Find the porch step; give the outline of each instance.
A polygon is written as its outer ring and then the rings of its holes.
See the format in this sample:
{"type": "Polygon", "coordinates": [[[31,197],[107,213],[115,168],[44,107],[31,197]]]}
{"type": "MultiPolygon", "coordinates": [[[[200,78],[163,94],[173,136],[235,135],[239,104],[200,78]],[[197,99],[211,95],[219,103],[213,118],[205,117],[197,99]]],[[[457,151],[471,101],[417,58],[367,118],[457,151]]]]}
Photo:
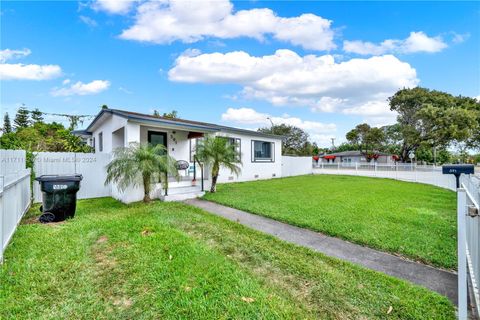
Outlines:
{"type": "Polygon", "coordinates": [[[167,202],[172,201],[182,201],[184,200],[197,198],[202,196],[206,193],[202,191],[200,186],[183,186],[181,187],[173,187],[168,189],[168,195],[166,196],[161,196],[162,200],[167,202]]]}

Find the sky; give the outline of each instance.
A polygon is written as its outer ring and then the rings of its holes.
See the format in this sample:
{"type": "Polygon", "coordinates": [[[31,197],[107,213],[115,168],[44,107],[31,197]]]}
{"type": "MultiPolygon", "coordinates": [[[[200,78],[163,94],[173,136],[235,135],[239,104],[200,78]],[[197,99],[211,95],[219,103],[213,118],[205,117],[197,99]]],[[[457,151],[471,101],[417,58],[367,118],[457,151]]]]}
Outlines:
{"type": "MultiPolygon", "coordinates": [[[[94,115],[99,112],[101,105],[144,113],[178,111],[179,117],[249,129],[270,126],[270,118],[274,124],[286,123],[302,128],[321,146],[329,146],[333,137],[338,144],[345,140],[345,133],[363,121],[375,126],[394,123],[396,115],[389,110],[387,99],[399,89],[420,86],[465,96],[480,97],[480,2],[445,2],[247,1],[152,1],[148,0],[112,1],[1,1],[0,76],[0,104],[2,117],[6,111],[12,117],[22,104],[31,109],[38,108],[44,112],[94,115]]],[[[64,120],[50,115],[47,120],[64,120]]]]}

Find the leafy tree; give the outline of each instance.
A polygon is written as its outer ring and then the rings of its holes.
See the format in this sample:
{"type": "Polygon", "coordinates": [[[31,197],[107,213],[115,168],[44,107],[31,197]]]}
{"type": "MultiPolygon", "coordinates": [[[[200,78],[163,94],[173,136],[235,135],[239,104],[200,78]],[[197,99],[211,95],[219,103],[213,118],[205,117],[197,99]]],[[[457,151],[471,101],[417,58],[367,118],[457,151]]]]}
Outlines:
{"type": "Polygon", "coordinates": [[[24,128],[28,127],[30,123],[29,116],[29,112],[24,105],[18,110],[14,120],[15,128],[16,129],[24,128]]]}
{"type": "Polygon", "coordinates": [[[43,122],[44,118],[43,117],[43,113],[37,108],[30,112],[31,116],[32,119],[34,123],[41,122],[43,122]]]}
{"type": "Polygon", "coordinates": [[[3,129],[2,129],[4,134],[12,132],[12,128],[10,118],[7,112],[6,114],[5,112],[4,119],[3,129]]]}
{"type": "Polygon", "coordinates": [[[404,89],[400,90],[393,96],[389,98],[390,109],[398,113],[397,121],[399,125],[399,131],[401,135],[401,141],[400,156],[405,161],[408,157],[409,151],[414,151],[422,145],[428,145],[431,147],[445,148],[452,143],[466,142],[471,146],[480,146],[480,103],[474,99],[460,96],[456,97],[443,92],[418,87],[411,89],[404,89]]]}
{"type": "Polygon", "coordinates": [[[178,118],[178,112],[176,110],[172,110],[172,111],[167,113],[163,113],[162,117],[163,116],[165,118],[169,118],[174,119],[178,118]]]}
{"type": "Polygon", "coordinates": [[[101,107],[101,109],[108,109],[108,106],[105,104],[104,103],[101,107]]]}
{"type": "Polygon", "coordinates": [[[332,148],[328,150],[325,151],[327,152],[342,152],[346,151],[357,150],[358,149],[358,145],[354,145],[350,143],[345,142],[335,147],[335,149],[332,148]]]}
{"type": "Polygon", "coordinates": [[[242,169],[237,165],[242,163],[237,161],[240,158],[237,153],[234,145],[228,143],[228,140],[220,137],[207,136],[203,139],[198,141],[198,144],[196,148],[196,155],[198,159],[208,166],[211,167],[212,181],[210,192],[216,192],[216,185],[220,168],[224,167],[230,170],[234,174],[238,175],[242,169]]]}
{"type": "Polygon", "coordinates": [[[0,138],[0,144],[3,149],[21,149],[29,151],[69,152],[91,152],[91,147],[85,144],[80,137],[73,135],[61,124],[53,122],[54,123],[48,123],[38,122],[28,127],[19,129],[13,132],[3,134],[0,138]]]}
{"type": "Polygon", "coordinates": [[[305,131],[300,128],[291,125],[283,124],[276,125],[272,125],[271,127],[259,128],[258,131],[264,133],[270,134],[279,135],[284,137],[282,141],[282,155],[300,155],[307,156],[315,154],[314,149],[316,145],[312,144],[309,140],[309,135],[305,131]]]}
{"type": "Polygon", "coordinates": [[[174,175],[178,180],[178,172],[175,165],[176,161],[174,158],[168,155],[167,150],[163,145],[156,145],[131,143],[129,147],[123,148],[117,148],[114,152],[114,159],[107,166],[107,176],[105,184],[113,182],[117,184],[119,189],[124,191],[130,186],[134,186],[143,185],[144,191],[144,196],[143,201],[148,203],[151,199],[150,196],[151,186],[156,183],[161,182],[164,189],[168,190],[168,175],[174,175]]]}
{"type": "Polygon", "coordinates": [[[159,118],[160,116],[160,114],[158,110],[154,110],[153,112],[153,116],[159,118]]]}
{"type": "Polygon", "coordinates": [[[385,139],[385,135],[383,130],[379,128],[371,127],[368,124],[364,123],[358,125],[353,129],[346,134],[347,141],[358,148],[357,149],[365,155],[368,160],[372,159],[374,151],[380,148],[385,139]]]}

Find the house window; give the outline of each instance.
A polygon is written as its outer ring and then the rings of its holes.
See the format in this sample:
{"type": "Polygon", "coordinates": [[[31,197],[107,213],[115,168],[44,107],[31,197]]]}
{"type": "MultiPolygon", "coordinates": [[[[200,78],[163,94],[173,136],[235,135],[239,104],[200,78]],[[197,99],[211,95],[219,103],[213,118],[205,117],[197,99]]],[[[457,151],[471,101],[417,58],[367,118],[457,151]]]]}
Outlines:
{"type": "Polygon", "coordinates": [[[227,137],[220,137],[227,140],[228,145],[234,146],[236,156],[235,157],[235,161],[237,162],[241,162],[241,139],[237,138],[227,137]]]}
{"type": "Polygon", "coordinates": [[[265,141],[252,140],[252,161],[255,162],[274,162],[274,143],[265,141]]]}
{"type": "Polygon", "coordinates": [[[99,152],[103,152],[103,132],[100,132],[98,135],[98,142],[99,148],[99,152]]]}
{"type": "Polygon", "coordinates": [[[148,143],[152,145],[153,146],[160,144],[166,147],[167,149],[167,134],[164,132],[162,132],[148,131],[148,143]]]}

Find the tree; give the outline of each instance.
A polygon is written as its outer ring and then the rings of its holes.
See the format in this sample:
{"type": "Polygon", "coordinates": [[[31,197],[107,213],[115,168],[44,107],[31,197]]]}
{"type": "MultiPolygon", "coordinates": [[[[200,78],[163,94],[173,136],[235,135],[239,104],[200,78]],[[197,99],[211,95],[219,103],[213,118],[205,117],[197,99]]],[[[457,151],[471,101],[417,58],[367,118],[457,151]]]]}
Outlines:
{"type": "Polygon", "coordinates": [[[15,128],[15,129],[24,128],[28,127],[30,123],[29,116],[29,112],[24,105],[18,109],[18,110],[14,120],[15,128]]]}
{"type": "Polygon", "coordinates": [[[4,134],[12,132],[11,122],[8,113],[5,113],[4,117],[3,132],[4,134]]]}
{"type": "Polygon", "coordinates": [[[399,125],[399,129],[402,137],[401,142],[400,155],[403,161],[407,159],[410,151],[414,151],[422,145],[427,145],[431,147],[444,148],[453,143],[466,142],[472,147],[480,144],[480,103],[472,98],[451,95],[443,92],[418,87],[411,89],[404,89],[400,90],[393,96],[389,98],[390,109],[398,113],[397,121],[399,125]]]}
{"type": "Polygon", "coordinates": [[[0,138],[0,145],[5,149],[21,149],[34,152],[34,151],[55,152],[91,152],[91,147],[86,144],[80,137],[74,135],[61,124],[59,123],[49,123],[37,122],[25,128],[21,128],[13,132],[3,134],[0,138]]]}
{"type": "Polygon", "coordinates": [[[346,134],[347,141],[358,148],[357,149],[363,153],[369,162],[374,156],[374,152],[379,149],[384,141],[385,137],[383,130],[379,128],[371,127],[368,124],[364,123],[358,125],[353,129],[346,134]]]}
{"type": "Polygon", "coordinates": [[[241,170],[238,164],[241,164],[241,157],[237,153],[234,145],[230,144],[227,139],[221,137],[207,136],[200,140],[199,139],[196,149],[196,155],[198,159],[211,168],[212,180],[210,192],[216,192],[216,185],[220,168],[224,167],[230,170],[232,174],[236,174],[238,176],[241,170]]]}
{"type": "Polygon", "coordinates": [[[30,112],[31,116],[32,119],[34,123],[41,122],[43,122],[44,118],[43,117],[43,113],[37,108],[30,112]]]}
{"type": "Polygon", "coordinates": [[[176,110],[172,110],[172,111],[167,113],[163,113],[162,117],[163,116],[165,118],[169,118],[174,119],[178,118],[178,112],[176,110]]]}
{"type": "Polygon", "coordinates": [[[285,137],[282,140],[282,155],[301,155],[306,156],[313,155],[315,146],[309,140],[309,135],[305,131],[300,128],[291,125],[283,124],[279,124],[277,125],[273,125],[270,127],[259,128],[258,131],[264,133],[277,135],[285,137]]]}
{"type": "Polygon", "coordinates": [[[115,182],[120,190],[125,191],[127,187],[134,186],[143,185],[144,191],[144,196],[143,201],[148,203],[151,199],[150,194],[152,184],[160,182],[166,191],[168,188],[168,175],[174,175],[178,180],[178,172],[176,166],[176,160],[167,154],[167,149],[162,145],[156,145],[131,143],[129,147],[123,148],[117,148],[114,152],[114,158],[107,166],[107,176],[105,184],[115,182]]]}
{"type": "Polygon", "coordinates": [[[160,114],[158,110],[154,110],[153,112],[153,116],[159,118],[160,116],[160,114]]]}

